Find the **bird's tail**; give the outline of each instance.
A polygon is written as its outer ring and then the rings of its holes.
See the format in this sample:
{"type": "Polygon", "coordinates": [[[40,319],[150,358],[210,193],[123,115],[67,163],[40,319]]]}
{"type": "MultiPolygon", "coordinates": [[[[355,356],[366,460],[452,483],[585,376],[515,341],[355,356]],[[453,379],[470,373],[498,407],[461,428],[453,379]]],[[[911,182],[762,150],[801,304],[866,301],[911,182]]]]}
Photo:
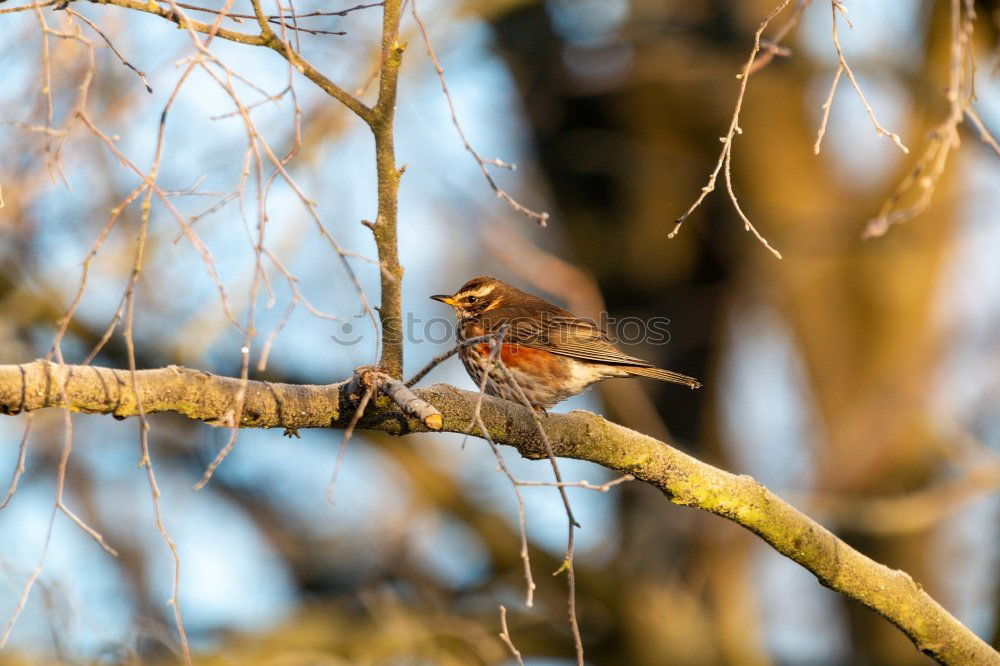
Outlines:
{"type": "Polygon", "coordinates": [[[699,381],[691,377],[678,373],[654,367],[644,367],[628,366],[623,369],[631,375],[644,376],[663,381],[671,382],[686,385],[693,389],[701,388],[701,385],[699,381]]]}

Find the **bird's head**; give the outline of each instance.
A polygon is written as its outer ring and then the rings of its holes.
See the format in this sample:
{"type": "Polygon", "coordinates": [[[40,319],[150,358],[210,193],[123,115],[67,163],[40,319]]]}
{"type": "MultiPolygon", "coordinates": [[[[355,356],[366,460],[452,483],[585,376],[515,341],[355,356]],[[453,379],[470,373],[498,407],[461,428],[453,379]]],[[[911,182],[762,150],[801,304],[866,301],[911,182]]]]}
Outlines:
{"type": "Polygon", "coordinates": [[[505,292],[512,290],[507,284],[497,279],[487,276],[478,276],[465,283],[458,291],[451,295],[434,295],[429,298],[452,306],[458,319],[462,321],[477,318],[487,311],[500,306],[503,302],[505,292]]]}

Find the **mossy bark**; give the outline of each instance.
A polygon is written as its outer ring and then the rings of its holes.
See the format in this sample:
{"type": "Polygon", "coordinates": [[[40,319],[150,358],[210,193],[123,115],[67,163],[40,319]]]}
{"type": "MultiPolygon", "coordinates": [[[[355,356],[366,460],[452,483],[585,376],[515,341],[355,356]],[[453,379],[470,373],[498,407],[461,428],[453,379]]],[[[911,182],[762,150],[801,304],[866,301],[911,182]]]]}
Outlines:
{"type": "MultiPolygon", "coordinates": [[[[578,411],[567,414],[549,414],[542,424],[556,455],[590,461],[654,485],[673,502],[715,513],[751,530],[780,552],[815,574],[820,583],[876,611],[902,630],[921,651],[945,664],[1000,664],[1000,655],[940,606],[905,572],[893,570],[868,558],[749,477],[731,474],[695,459],[665,443],[614,424],[593,413],[578,411]]],[[[137,414],[137,400],[128,371],[94,367],[66,366],[39,361],[0,367],[0,412],[10,414],[50,407],[64,407],[76,412],[105,413],[123,418],[137,414]]],[[[266,428],[345,428],[350,421],[356,399],[350,380],[326,386],[275,384],[252,381],[248,383],[240,426],[266,428]]],[[[136,372],[136,384],[145,413],[172,411],[216,425],[223,424],[235,402],[240,380],[175,366],[136,372]]],[[[544,458],[545,452],[531,411],[510,401],[488,397],[482,401],[482,418],[495,442],[515,447],[526,458],[544,458]]],[[[435,406],[443,414],[443,431],[466,433],[479,396],[444,384],[415,390],[417,396],[435,406]]],[[[370,404],[356,427],[399,435],[430,430],[418,419],[407,416],[390,400],[377,400],[370,404]]]]}
{"type": "Polygon", "coordinates": [[[405,46],[399,39],[399,25],[402,0],[385,0],[383,8],[382,53],[378,98],[369,124],[375,139],[378,203],[378,215],[373,229],[381,268],[381,304],[379,310],[382,334],[381,370],[394,378],[401,378],[403,369],[402,291],[403,268],[399,260],[397,233],[398,223],[398,191],[402,170],[397,167],[394,146],[394,122],[399,71],[405,46]]]}

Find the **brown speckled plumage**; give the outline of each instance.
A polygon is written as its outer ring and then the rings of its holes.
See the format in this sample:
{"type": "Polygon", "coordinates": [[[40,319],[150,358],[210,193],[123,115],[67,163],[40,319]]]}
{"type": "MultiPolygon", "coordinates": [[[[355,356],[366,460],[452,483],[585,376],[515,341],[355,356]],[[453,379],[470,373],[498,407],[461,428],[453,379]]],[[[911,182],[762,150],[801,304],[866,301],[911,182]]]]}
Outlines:
{"type": "MultiPolygon", "coordinates": [[[[646,361],[626,354],[615,348],[594,322],[577,317],[570,312],[494,278],[479,276],[469,281],[453,294],[431,297],[453,307],[459,322],[457,337],[460,342],[491,333],[498,333],[505,327],[498,358],[514,378],[530,404],[537,409],[545,409],[584,390],[597,381],[610,377],[643,376],[684,384],[692,388],[701,386],[696,379],[654,367],[646,361]]],[[[459,355],[467,371],[478,387],[491,360],[492,343],[484,342],[461,349],[459,355]]],[[[498,364],[494,364],[485,386],[486,393],[522,403],[520,395],[498,364]]]]}

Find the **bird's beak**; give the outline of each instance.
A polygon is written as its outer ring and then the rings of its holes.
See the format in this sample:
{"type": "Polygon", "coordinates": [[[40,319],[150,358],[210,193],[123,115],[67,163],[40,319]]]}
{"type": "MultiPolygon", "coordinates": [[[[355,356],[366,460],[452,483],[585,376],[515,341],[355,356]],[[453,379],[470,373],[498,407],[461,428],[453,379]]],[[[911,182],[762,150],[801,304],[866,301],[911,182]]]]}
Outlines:
{"type": "Polygon", "coordinates": [[[458,304],[451,296],[447,295],[433,295],[429,298],[441,302],[454,307],[458,304]]]}

